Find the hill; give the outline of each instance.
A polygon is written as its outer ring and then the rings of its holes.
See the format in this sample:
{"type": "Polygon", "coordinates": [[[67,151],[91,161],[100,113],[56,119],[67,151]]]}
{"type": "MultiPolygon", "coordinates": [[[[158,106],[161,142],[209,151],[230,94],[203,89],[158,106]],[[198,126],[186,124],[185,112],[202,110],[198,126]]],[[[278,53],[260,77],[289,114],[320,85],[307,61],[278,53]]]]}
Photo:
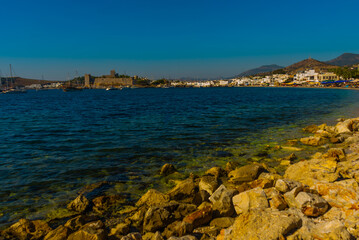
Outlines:
{"type": "Polygon", "coordinates": [[[0,79],[2,86],[6,86],[7,82],[8,81],[9,81],[9,85],[11,85],[11,87],[22,87],[34,84],[47,84],[57,82],[57,81],[40,80],[34,79],[30,79],[18,77],[15,77],[11,78],[0,78],[0,79]]]}
{"type": "Polygon", "coordinates": [[[309,58],[293,64],[284,68],[283,70],[287,73],[290,74],[294,74],[299,71],[303,71],[307,69],[313,69],[319,72],[320,71],[336,68],[337,66],[332,65],[327,63],[316,60],[316,59],[309,58]]]}
{"type": "Polygon", "coordinates": [[[357,64],[359,63],[359,54],[348,53],[344,53],[338,57],[331,60],[325,62],[325,63],[333,65],[341,66],[345,66],[357,64]]]}
{"type": "Polygon", "coordinates": [[[237,75],[237,77],[251,76],[254,75],[258,74],[263,73],[271,72],[275,70],[284,68],[284,67],[276,65],[277,64],[274,64],[270,65],[264,65],[260,67],[248,70],[237,75]]]}

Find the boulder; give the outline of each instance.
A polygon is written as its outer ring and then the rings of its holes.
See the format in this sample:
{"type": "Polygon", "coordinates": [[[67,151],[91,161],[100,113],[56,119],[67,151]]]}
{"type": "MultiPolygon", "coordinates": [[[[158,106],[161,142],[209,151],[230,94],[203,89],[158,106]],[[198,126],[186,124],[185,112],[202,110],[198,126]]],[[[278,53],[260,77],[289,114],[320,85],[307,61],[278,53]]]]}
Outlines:
{"type": "Polygon", "coordinates": [[[64,225],[64,226],[68,228],[72,231],[76,231],[78,230],[84,225],[89,222],[91,222],[97,220],[95,217],[88,216],[84,215],[81,215],[77,216],[68,220],[64,225]]]}
{"type": "Polygon", "coordinates": [[[275,188],[269,188],[264,190],[268,200],[269,200],[269,204],[272,209],[285,210],[283,209],[287,208],[287,204],[282,196],[279,191],[275,188]]]}
{"type": "Polygon", "coordinates": [[[235,210],[237,214],[241,214],[247,212],[252,209],[259,208],[268,208],[269,206],[267,198],[265,192],[260,188],[255,188],[250,190],[237,194],[239,195],[235,195],[232,199],[235,210]]]}
{"type": "Polygon", "coordinates": [[[309,137],[302,138],[301,137],[300,142],[306,145],[314,146],[318,146],[323,145],[329,141],[325,138],[320,136],[316,137],[311,136],[309,137]]]}
{"type": "Polygon", "coordinates": [[[241,167],[237,168],[229,173],[228,175],[229,179],[229,182],[237,184],[245,182],[249,182],[253,181],[258,178],[258,177],[261,173],[265,171],[265,170],[262,165],[256,164],[250,164],[252,165],[248,165],[241,167]]]}
{"type": "Polygon", "coordinates": [[[190,235],[185,235],[187,236],[178,237],[174,237],[174,236],[167,239],[170,240],[196,240],[198,239],[194,236],[190,235]]]}
{"type": "Polygon", "coordinates": [[[196,211],[186,216],[183,220],[184,223],[187,223],[193,226],[193,228],[197,228],[197,227],[201,226],[210,222],[212,218],[212,208],[209,206],[202,209],[196,211]]]}
{"type": "Polygon", "coordinates": [[[312,125],[308,126],[302,129],[304,132],[313,133],[317,132],[319,129],[317,125],[312,125]]]}
{"type": "Polygon", "coordinates": [[[89,201],[85,196],[81,194],[75,199],[67,205],[67,207],[70,211],[71,210],[81,213],[85,211],[86,211],[89,206],[89,201]]]}
{"type": "Polygon", "coordinates": [[[104,195],[106,196],[101,196],[97,197],[92,200],[93,206],[93,210],[98,211],[96,212],[101,212],[109,210],[110,208],[118,206],[120,203],[124,203],[125,199],[124,196],[118,195],[104,195]]]}
{"type": "Polygon", "coordinates": [[[213,205],[214,216],[232,216],[234,212],[234,206],[233,208],[232,198],[233,196],[236,192],[237,191],[232,189],[228,189],[223,185],[221,185],[210,197],[209,199],[213,205]]]}
{"type": "Polygon", "coordinates": [[[85,240],[89,239],[94,240],[105,240],[107,236],[106,237],[106,232],[105,232],[103,223],[99,220],[98,221],[92,222],[86,224],[77,231],[68,236],[68,240],[85,240]]]}
{"type": "Polygon", "coordinates": [[[220,217],[222,218],[217,218],[213,219],[210,223],[210,226],[214,226],[220,228],[227,228],[231,226],[232,225],[233,225],[235,219],[230,217],[220,217]]]}
{"type": "Polygon", "coordinates": [[[72,231],[68,228],[61,225],[60,226],[53,230],[48,233],[44,238],[44,240],[67,240],[68,236],[70,235],[72,231]]]}
{"type": "Polygon", "coordinates": [[[143,230],[146,232],[154,232],[158,230],[162,229],[168,225],[169,224],[175,221],[174,217],[172,214],[178,206],[178,204],[167,204],[167,205],[151,207],[148,209],[144,217],[143,226],[143,230]]]}
{"type": "Polygon", "coordinates": [[[237,162],[227,162],[225,167],[225,171],[228,173],[234,170],[238,167],[239,167],[239,163],[237,162]]]}
{"type": "Polygon", "coordinates": [[[126,223],[120,223],[115,226],[117,227],[112,228],[110,231],[109,236],[120,236],[128,234],[130,230],[130,225],[126,223]]]}
{"type": "Polygon", "coordinates": [[[215,190],[216,190],[218,186],[218,182],[217,177],[216,177],[212,175],[205,175],[203,176],[202,176],[200,181],[199,184],[199,189],[202,190],[203,190],[209,193],[209,195],[212,195],[215,190]]]}
{"type": "Polygon", "coordinates": [[[301,187],[296,187],[294,188],[290,191],[285,193],[283,196],[285,200],[289,207],[296,208],[300,208],[296,200],[297,195],[304,190],[303,186],[299,186],[301,187]]]}
{"type": "Polygon", "coordinates": [[[244,213],[237,217],[232,227],[232,231],[226,239],[231,240],[245,240],[249,239],[254,240],[261,240],[263,239],[270,240],[285,239],[282,237],[301,227],[302,221],[300,216],[294,214],[287,211],[282,211],[267,209],[253,209],[248,212],[244,213]]]}
{"type": "Polygon", "coordinates": [[[169,238],[172,236],[180,237],[192,232],[193,230],[193,225],[185,222],[183,221],[175,221],[167,226],[162,235],[167,238],[169,238]]]}
{"type": "Polygon", "coordinates": [[[251,188],[254,188],[259,187],[264,189],[273,187],[274,183],[274,180],[270,179],[256,179],[258,180],[254,180],[250,185],[251,188]]]}
{"type": "Polygon", "coordinates": [[[224,170],[222,168],[218,167],[213,167],[211,168],[205,172],[205,175],[211,175],[216,177],[217,178],[224,176],[226,174],[224,170]]]}
{"type": "Polygon", "coordinates": [[[193,199],[198,191],[198,187],[193,178],[189,178],[185,180],[178,183],[168,194],[170,198],[170,199],[177,200],[182,200],[188,198],[189,198],[193,199]]]}
{"type": "Polygon", "coordinates": [[[302,185],[302,183],[288,179],[278,179],[276,182],[275,187],[277,190],[283,193],[287,192],[291,190],[296,187],[301,187],[302,185]]]}
{"type": "Polygon", "coordinates": [[[219,233],[221,229],[217,227],[213,226],[203,226],[205,227],[200,227],[193,230],[193,234],[196,235],[202,235],[201,240],[204,239],[209,239],[213,238],[215,239],[219,233]]]}
{"type": "Polygon", "coordinates": [[[353,239],[353,236],[348,232],[343,223],[342,223],[338,220],[335,220],[331,221],[318,223],[313,229],[312,232],[312,237],[315,239],[334,239],[349,240],[353,239]]]}
{"type": "Polygon", "coordinates": [[[145,205],[150,207],[151,206],[165,203],[169,201],[169,196],[166,195],[154,189],[150,189],[137,201],[136,206],[140,207],[141,206],[145,205]]]}
{"type": "Polygon", "coordinates": [[[164,240],[160,232],[158,231],[155,233],[153,233],[149,232],[142,236],[142,240],[164,240]]]}
{"type": "Polygon", "coordinates": [[[310,193],[304,192],[299,192],[295,198],[297,205],[302,211],[306,216],[315,217],[322,215],[328,210],[328,204],[323,198],[318,195],[310,193]]]}
{"type": "Polygon", "coordinates": [[[134,233],[130,233],[125,236],[120,239],[122,240],[142,240],[142,237],[140,233],[138,232],[132,232],[134,233]]]}
{"type": "Polygon", "coordinates": [[[346,161],[346,155],[344,149],[340,148],[330,148],[326,154],[323,154],[323,158],[326,158],[337,161],[346,161]]]}
{"type": "Polygon", "coordinates": [[[357,119],[348,119],[342,122],[338,122],[336,126],[335,127],[335,131],[340,134],[343,133],[349,133],[355,131],[357,131],[358,122],[359,120],[357,119]]]}
{"type": "Polygon", "coordinates": [[[45,221],[39,220],[32,221],[25,219],[20,219],[20,220],[12,225],[8,228],[3,231],[1,235],[6,237],[8,239],[14,239],[25,240],[30,239],[32,240],[41,239],[47,235],[52,230],[49,226],[45,221]]]}
{"type": "Polygon", "coordinates": [[[316,181],[323,181],[332,182],[336,181],[339,177],[338,162],[328,159],[310,159],[312,160],[301,161],[290,166],[285,170],[284,178],[295,180],[307,185],[311,186],[316,181]]]}
{"type": "Polygon", "coordinates": [[[177,171],[173,164],[167,164],[169,163],[165,164],[161,167],[160,171],[160,175],[165,176],[167,176],[177,171]]]}

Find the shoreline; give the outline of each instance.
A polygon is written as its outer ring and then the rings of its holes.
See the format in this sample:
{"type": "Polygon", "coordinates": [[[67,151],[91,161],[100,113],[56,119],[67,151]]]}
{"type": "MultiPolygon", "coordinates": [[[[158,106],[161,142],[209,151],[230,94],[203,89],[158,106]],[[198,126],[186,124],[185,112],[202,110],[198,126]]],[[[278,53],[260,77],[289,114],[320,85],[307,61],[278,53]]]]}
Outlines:
{"type": "MultiPolygon", "coordinates": [[[[229,162],[224,166],[211,167],[201,176],[192,174],[166,193],[151,189],[135,203],[127,202],[124,195],[103,195],[96,193],[109,186],[108,181],[90,185],[81,190],[77,198],[67,204],[67,209],[62,210],[64,217],[50,220],[20,220],[3,231],[1,235],[6,239],[25,239],[30,236],[34,239],[85,239],[79,236],[95,237],[95,239],[184,239],[246,239],[250,237],[261,240],[265,235],[269,239],[276,239],[282,235],[290,239],[318,236],[322,238],[345,236],[349,239],[359,236],[355,221],[359,221],[359,197],[358,191],[359,169],[359,118],[339,122],[334,126],[309,126],[305,130],[314,136],[300,138],[293,142],[293,148],[302,144],[316,146],[320,151],[308,159],[297,159],[294,152],[281,160],[281,165],[286,166],[285,175],[280,175],[276,170],[263,163],[253,163],[242,166],[235,162],[229,162]],[[255,227],[258,216],[267,220],[262,225],[270,227],[266,229],[255,227]],[[330,235],[322,229],[331,228],[336,235],[330,235]],[[326,146],[323,154],[322,146],[326,146]]],[[[159,174],[170,181],[177,173],[176,167],[171,164],[165,164],[159,174]]]]}

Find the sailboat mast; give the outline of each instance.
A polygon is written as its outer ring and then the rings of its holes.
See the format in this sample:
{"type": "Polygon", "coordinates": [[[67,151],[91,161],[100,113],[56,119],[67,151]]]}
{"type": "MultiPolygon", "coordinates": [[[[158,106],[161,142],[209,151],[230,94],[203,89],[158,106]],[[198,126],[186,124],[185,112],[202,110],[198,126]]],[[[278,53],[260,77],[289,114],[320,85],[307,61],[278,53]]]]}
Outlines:
{"type": "Polygon", "coordinates": [[[10,78],[11,82],[11,86],[12,88],[14,83],[13,82],[12,70],[12,67],[10,63],[10,78]]]}

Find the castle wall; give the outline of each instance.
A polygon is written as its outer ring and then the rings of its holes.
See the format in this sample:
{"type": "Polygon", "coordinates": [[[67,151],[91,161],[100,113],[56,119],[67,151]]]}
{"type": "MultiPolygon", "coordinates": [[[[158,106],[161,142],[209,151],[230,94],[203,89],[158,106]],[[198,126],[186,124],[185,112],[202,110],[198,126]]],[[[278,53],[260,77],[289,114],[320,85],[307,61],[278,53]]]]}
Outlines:
{"type": "Polygon", "coordinates": [[[134,79],[130,78],[95,78],[94,85],[94,87],[98,88],[105,87],[114,86],[112,87],[121,86],[131,86],[136,84],[136,82],[134,79]]]}

